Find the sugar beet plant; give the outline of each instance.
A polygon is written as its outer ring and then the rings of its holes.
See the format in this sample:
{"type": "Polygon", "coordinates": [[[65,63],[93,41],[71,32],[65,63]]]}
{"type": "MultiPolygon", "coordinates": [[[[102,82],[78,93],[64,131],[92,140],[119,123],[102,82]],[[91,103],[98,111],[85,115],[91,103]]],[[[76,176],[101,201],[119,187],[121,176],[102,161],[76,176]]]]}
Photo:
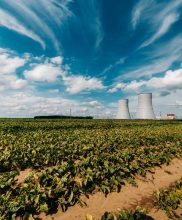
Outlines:
{"type": "MultiPolygon", "coordinates": [[[[122,210],[116,213],[105,212],[101,217],[100,220],[153,220],[153,218],[147,215],[147,210],[145,208],[137,207],[134,211],[130,210],[122,210]]],[[[96,220],[92,215],[88,214],[86,216],[86,220],[96,220]]]]}
{"type": "Polygon", "coordinates": [[[119,191],[123,183],[123,179],[134,180],[134,174],[145,175],[148,170],[155,166],[170,162],[173,157],[182,157],[182,123],[178,122],[133,121],[97,120],[61,120],[49,121],[13,120],[11,121],[1,121],[0,128],[0,188],[1,192],[0,197],[0,216],[4,219],[11,219],[20,216],[37,215],[41,212],[49,213],[54,212],[60,207],[64,212],[68,207],[76,203],[85,204],[79,197],[83,194],[87,196],[96,191],[101,191],[106,194],[112,191],[119,191]],[[29,177],[23,181],[18,181],[17,178],[18,173],[27,168],[32,168],[33,170],[29,177]]]}
{"type": "Polygon", "coordinates": [[[162,190],[158,192],[157,193],[156,198],[157,196],[157,205],[159,208],[164,210],[170,219],[180,219],[182,218],[182,214],[181,209],[182,211],[181,203],[182,205],[182,179],[176,182],[176,183],[172,185],[168,188],[162,190]],[[175,211],[178,210],[179,210],[181,213],[181,214],[175,211]]]}

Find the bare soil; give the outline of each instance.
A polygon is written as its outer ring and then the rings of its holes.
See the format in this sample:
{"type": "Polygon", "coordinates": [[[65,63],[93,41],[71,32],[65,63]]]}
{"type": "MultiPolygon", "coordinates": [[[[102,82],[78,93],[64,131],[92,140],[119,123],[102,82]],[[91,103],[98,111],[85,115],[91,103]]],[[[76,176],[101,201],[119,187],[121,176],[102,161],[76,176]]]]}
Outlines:
{"type": "MultiPolygon", "coordinates": [[[[121,192],[117,193],[117,192],[110,193],[106,198],[103,193],[99,192],[92,195],[88,198],[84,197],[83,198],[87,205],[88,206],[83,207],[76,205],[67,209],[66,213],[59,210],[56,214],[46,216],[45,214],[41,214],[40,217],[43,220],[85,220],[86,214],[91,214],[94,218],[99,219],[106,211],[111,212],[117,212],[122,209],[134,209],[138,206],[146,207],[149,211],[149,215],[155,219],[166,220],[168,219],[164,211],[155,209],[157,208],[154,206],[155,200],[155,192],[162,188],[169,187],[173,183],[178,180],[182,177],[182,159],[173,159],[169,165],[163,165],[162,167],[158,167],[154,168],[154,173],[147,173],[145,178],[136,175],[136,181],[137,187],[131,185],[127,183],[122,187],[121,192]]],[[[18,182],[22,182],[32,171],[30,168],[26,170],[21,172],[18,178],[18,182]]]]}
{"type": "Polygon", "coordinates": [[[18,183],[22,183],[25,179],[25,178],[31,174],[32,170],[33,169],[28,168],[30,169],[27,169],[23,171],[21,171],[19,176],[17,177],[18,181],[18,183]]]}
{"type": "Polygon", "coordinates": [[[83,199],[87,203],[87,207],[81,207],[78,205],[69,208],[65,213],[58,211],[56,214],[47,216],[43,215],[41,216],[43,220],[85,220],[86,214],[90,214],[99,220],[105,211],[113,212],[117,212],[122,209],[135,209],[139,205],[145,207],[149,210],[149,215],[155,219],[166,220],[168,219],[163,210],[157,210],[154,206],[154,196],[155,192],[163,188],[167,187],[182,177],[182,160],[178,159],[173,159],[169,166],[165,165],[161,167],[155,167],[155,174],[148,173],[145,179],[140,177],[136,179],[137,187],[127,184],[123,187],[119,193],[116,192],[110,193],[106,198],[103,193],[99,192],[92,195],[88,198],[83,199]]]}

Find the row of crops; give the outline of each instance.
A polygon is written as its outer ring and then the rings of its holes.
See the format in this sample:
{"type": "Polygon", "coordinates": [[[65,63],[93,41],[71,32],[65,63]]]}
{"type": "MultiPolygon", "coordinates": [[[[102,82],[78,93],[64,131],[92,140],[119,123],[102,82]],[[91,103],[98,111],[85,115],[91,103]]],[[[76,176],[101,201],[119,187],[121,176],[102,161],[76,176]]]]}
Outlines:
{"type": "MultiPolygon", "coordinates": [[[[182,179],[181,179],[167,188],[165,188],[155,193],[154,199],[155,203],[154,205],[157,211],[158,210],[162,209],[161,210],[165,211],[165,212],[169,219],[182,219],[182,206],[181,208],[182,202],[182,179]]],[[[148,215],[148,211],[146,208],[138,207],[133,211],[134,210],[122,210],[116,213],[112,213],[106,212],[102,215],[101,220],[151,220],[155,220],[150,216],[148,215]]],[[[92,215],[88,214],[86,216],[86,220],[95,220],[95,219],[92,215]]]]}
{"type": "Polygon", "coordinates": [[[35,218],[40,212],[51,213],[56,212],[59,208],[65,211],[68,207],[78,203],[84,206],[84,202],[79,198],[83,194],[87,196],[93,192],[100,191],[107,194],[113,191],[120,191],[125,179],[129,182],[134,183],[134,176],[137,174],[143,176],[155,166],[159,166],[163,164],[168,163],[175,157],[182,158],[182,123],[178,122],[142,121],[98,120],[63,120],[47,121],[41,120],[37,121],[27,120],[0,120],[0,215],[2,219],[12,219],[18,216],[26,217],[32,214],[35,218]],[[22,170],[25,170],[30,167],[32,170],[31,174],[23,181],[17,181],[22,170]]]}
{"type": "Polygon", "coordinates": [[[169,218],[169,219],[173,219],[177,218],[178,219],[182,219],[182,179],[172,185],[168,188],[164,189],[157,193],[157,205],[160,209],[164,210],[169,218]]]}
{"type": "MultiPolygon", "coordinates": [[[[122,210],[117,213],[113,213],[105,212],[102,216],[100,220],[154,220],[153,218],[147,215],[147,210],[145,208],[137,207],[136,210],[132,211],[133,210],[122,210]]],[[[88,214],[86,216],[86,220],[96,220],[92,215],[88,214]]]]}

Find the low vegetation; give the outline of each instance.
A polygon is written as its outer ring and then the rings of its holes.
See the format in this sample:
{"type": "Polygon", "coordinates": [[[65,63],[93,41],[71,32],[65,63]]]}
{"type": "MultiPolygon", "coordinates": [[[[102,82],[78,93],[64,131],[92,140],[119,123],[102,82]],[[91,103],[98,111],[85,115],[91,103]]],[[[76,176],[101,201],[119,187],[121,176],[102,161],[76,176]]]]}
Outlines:
{"type": "MultiPolygon", "coordinates": [[[[100,220],[153,220],[153,218],[147,215],[147,210],[143,208],[139,207],[137,207],[136,210],[132,211],[133,210],[122,210],[117,213],[113,213],[105,212],[102,216],[100,220]]],[[[86,216],[86,220],[95,220],[95,218],[91,215],[87,214],[86,216]]]]}
{"type": "Polygon", "coordinates": [[[92,192],[101,191],[106,195],[113,191],[120,191],[125,179],[132,183],[136,174],[144,176],[147,171],[152,171],[153,166],[159,166],[163,164],[168,164],[174,158],[182,156],[182,123],[176,121],[172,122],[166,121],[133,121],[111,120],[5,120],[1,120],[0,127],[0,211],[1,219],[12,219],[18,216],[24,217],[37,215],[41,212],[50,213],[56,212],[60,208],[64,211],[69,207],[77,203],[84,205],[80,198],[82,194],[89,196],[92,192]],[[32,168],[32,173],[24,180],[19,182],[18,177],[22,171],[28,168],[32,168]]]}
{"type": "Polygon", "coordinates": [[[182,178],[181,180],[177,182],[168,188],[162,190],[157,193],[157,204],[159,208],[164,210],[169,218],[172,219],[176,218],[180,219],[182,218],[182,212],[181,212],[182,208],[182,178]],[[181,213],[179,213],[177,212],[180,211],[181,213]]]}
{"type": "MultiPolygon", "coordinates": [[[[181,208],[182,202],[182,179],[181,179],[170,186],[170,187],[162,189],[155,194],[155,205],[156,210],[161,210],[165,211],[166,214],[169,219],[175,219],[173,220],[181,219],[182,217],[182,211],[181,213],[182,207],[181,208]]],[[[148,210],[142,207],[138,207],[134,210],[122,210],[115,213],[113,213],[105,212],[100,219],[101,220],[155,220],[149,215],[148,214],[148,210]]],[[[86,216],[86,220],[96,220],[92,215],[88,214],[86,216]]]]}

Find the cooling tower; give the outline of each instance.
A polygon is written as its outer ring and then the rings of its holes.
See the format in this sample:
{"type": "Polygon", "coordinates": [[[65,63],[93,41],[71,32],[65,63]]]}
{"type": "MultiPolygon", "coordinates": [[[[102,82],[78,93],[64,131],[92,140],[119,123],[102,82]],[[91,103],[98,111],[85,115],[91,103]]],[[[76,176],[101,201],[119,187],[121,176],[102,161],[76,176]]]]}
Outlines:
{"type": "Polygon", "coordinates": [[[128,99],[123,99],[119,101],[119,102],[117,117],[115,118],[120,119],[128,119],[132,118],[130,116],[128,104],[128,99]]]}
{"type": "Polygon", "coordinates": [[[153,110],[152,101],[152,93],[142,93],[138,95],[138,103],[137,118],[140,119],[155,119],[155,115],[153,110]]]}

